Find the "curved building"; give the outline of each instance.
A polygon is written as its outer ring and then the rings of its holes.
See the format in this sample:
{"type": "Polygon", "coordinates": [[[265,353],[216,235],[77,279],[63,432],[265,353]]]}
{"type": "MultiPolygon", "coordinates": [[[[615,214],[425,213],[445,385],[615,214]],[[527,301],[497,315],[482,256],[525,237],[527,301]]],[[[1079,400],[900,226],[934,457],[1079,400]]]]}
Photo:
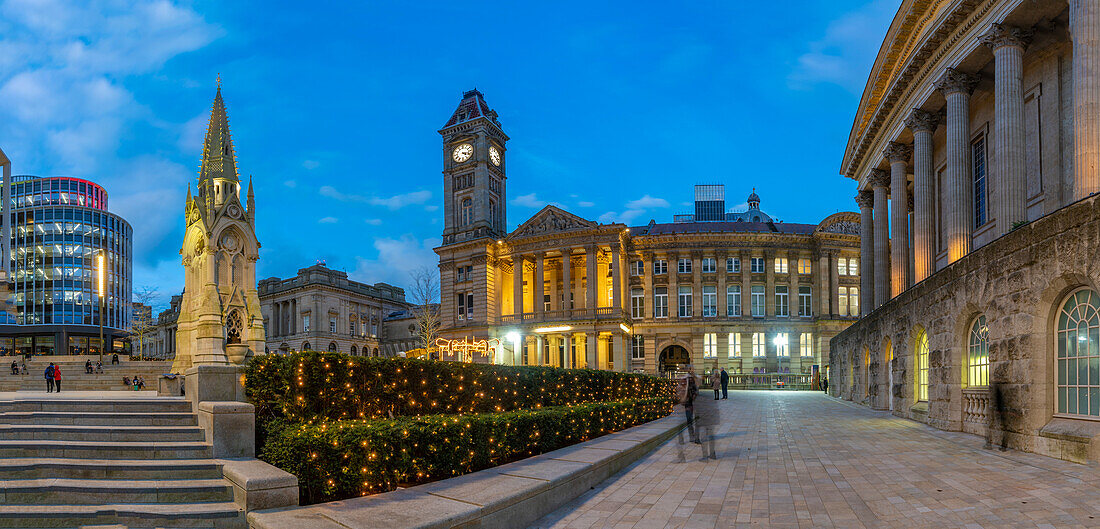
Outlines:
{"type": "Polygon", "coordinates": [[[4,248],[4,264],[10,290],[10,307],[0,318],[0,354],[98,354],[100,347],[99,336],[100,310],[97,286],[96,258],[100,251],[105,252],[107,269],[103,327],[105,339],[115,351],[124,347],[118,339],[126,335],[131,320],[131,263],[132,229],[126,220],[108,211],[108,196],[103,187],[87,180],[70,177],[42,177],[18,175],[4,181],[2,203],[10,205],[9,214],[4,216],[3,235],[11,241],[4,248]]]}

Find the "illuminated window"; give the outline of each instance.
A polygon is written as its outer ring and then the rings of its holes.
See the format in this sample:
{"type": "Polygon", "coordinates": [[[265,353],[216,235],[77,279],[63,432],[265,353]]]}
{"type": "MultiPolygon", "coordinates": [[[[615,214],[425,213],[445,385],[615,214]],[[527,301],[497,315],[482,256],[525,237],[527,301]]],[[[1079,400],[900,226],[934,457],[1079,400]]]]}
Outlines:
{"type": "Polygon", "coordinates": [[[799,348],[801,357],[813,357],[813,344],[812,333],[800,333],[800,344],[799,348]]]}
{"type": "Polygon", "coordinates": [[[929,390],[929,362],[928,339],[925,331],[921,329],[918,334],[915,341],[916,347],[916,353],[915,357],[916,365],[916,371],[917,401],[927,401],[929,390]]]}
{"type": "Polygon", "coordinates": [[[784,317],[789,316],[789,300],[788,287],[783,285],[774,286],[775,296],[775,304],[776,316],[784,317]]]}
{"type": "Polygon", "coordinates": [[[849,258],[848,267],[848,275],[855,276],[859,275],[859,259],[854,257],[849,258]]]}
{"type": "Polygon", "coordinates": [[[734,317],[741,315],[741,285],[731,285],[727,287],[727,316],[734,317]]]}
{"type": "Polygon", "coordinates": [[[788,333],[782,332],[776,334],[775,340],[776,349],[778,357],[789,357],[789,337],[788,333]]]}
{"type": "Polygon", "coordinates": [[[728,273],[736,273],[740,272],[740,259],[735,257],[731,257],[726,259],[726,269],[728,273]]]}
{"type": "Polygon", "coordinates": [[[715,273],[717,268],[716,261],[714,258],[704,258],[701,262],[702,273],[715,273]]]}
{"type": "Polygon", "coordinates": [[[682,318],[690,318],[692,315],[692,287],[688,286],[678,286],[678,316],[682,318]]]}
{"type": "Polygon", "coordinates": [[[728,333],[728,357],[733,358],[741,356],[741,344],[740,333],[728,333]]]}
{"type": "Polygon", "coordinates": [[[837,261],[838,273],[840,275],[848,275],[848,263],[847,258],[843,257],[839,257],[837,261]]]}
{"type": "Polygon", "coordinates": [[[717,333],[704,333],[704,349],[703,356],[708,359],[717,357],[717,333]]]}
{"type": "Polygon", "coordinates": [[[841,316],[848,316],[848,287],[838,287],[838,298],[839,300],[838,304],[839,310],[841,316]]]}
{"type": "Polygon", "coordinates": [[[765,287],[762,285],[755,285],[751,287],[751,312],[753,317],[763,317],[765,314],[765,287]]]}
{"type": "Polygon", "coordinates": [[[788,272],[788,262],[787,258],[783,257],[776,257],[775,259],[774,272],[777,273],[784,274],[788,272]]]}
{"type": "Polygon", "coordinates": [[[667,287],[656,287],[654,290],[654,318],[668,318],[668,296],[667,287]]]}
{"type": "Polygon", "coordinates": [[[1056,334],[1057,364],[1056,368],[1057,394],[1057,413],[1095,417],[1100,415],[1100,294],[1087,288],[1071,294],[1061,307],[1056,334]]]}
{"type": "Polygon", "coordinates": [[[812,268],[810,259],[806,259],[800,258],[798,261],[798,273],[804,275],[811,274],[812,268]]]}
{"type": "Polygon", "coordinates": [[[981,315],[971,324],[968,343],[967,366],[967,387],[979,387],[988,385],[989,358],[988,353],[988,329],[985,316],[981,315]]]}
{"type": "Polygon", "coordinates": [[[753,357],[761,358],[766,356],[764,333],[752,333],[752,349],[753,357]]]}
{"type": "Polygon", "coordinates": [[[848,315],[854,317],[859,315],[859,291],[858,287],[849,287],[849,310],[848,315]]]}
{"type": "Polygon", "coordinates": [[[712,285],[702,287],[703,300],[703,317],[713,317],[717,316],[717,287],[712,285]]]}

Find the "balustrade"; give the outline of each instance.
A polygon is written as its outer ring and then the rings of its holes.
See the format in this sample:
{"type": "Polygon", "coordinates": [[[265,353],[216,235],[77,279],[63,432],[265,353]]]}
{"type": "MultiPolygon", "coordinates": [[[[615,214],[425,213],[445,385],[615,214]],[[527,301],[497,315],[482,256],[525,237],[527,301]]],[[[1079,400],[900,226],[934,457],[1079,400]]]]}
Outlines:
{"type": "Polygon", "coordinates": [[[977,428],[964,428],[965,431],[970,431],[971,433],[983,433],[988,424],[988,417],[989,395],[987,388],[980,388],[976,389],[965,389],[962,391],[963,399],[963,422],[979,427],[977,428]],[[975,432],[971,430],[981,429],[981,432],[975,432]]]}

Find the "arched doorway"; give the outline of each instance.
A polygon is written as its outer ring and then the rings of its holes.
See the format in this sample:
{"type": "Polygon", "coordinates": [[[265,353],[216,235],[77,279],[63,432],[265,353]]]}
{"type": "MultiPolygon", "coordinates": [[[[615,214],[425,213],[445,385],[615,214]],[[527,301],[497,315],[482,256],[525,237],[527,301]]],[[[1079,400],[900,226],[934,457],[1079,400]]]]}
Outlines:
{"type": "Polygon", "coordinates": [[[683,346],[675,345],[670,345],[663,349],[659,356],[659,368],[661,373],[669,373],[677,371],[682,371],[687,364],[690,364],[690,356],[688,352],[683,346]]]}

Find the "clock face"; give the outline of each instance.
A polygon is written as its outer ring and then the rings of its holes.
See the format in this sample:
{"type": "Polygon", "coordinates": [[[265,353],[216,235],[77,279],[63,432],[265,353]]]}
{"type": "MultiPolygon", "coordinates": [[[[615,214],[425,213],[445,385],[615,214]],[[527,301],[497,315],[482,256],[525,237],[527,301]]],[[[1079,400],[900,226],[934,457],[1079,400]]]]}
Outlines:
{"type": "Polygon", "coordinates": [[[468,143],[464,143],[455,148],[452,153],[452,157],[455,162],[461,163],[467,161],[473,155],[473,146],[468,143]]]}
{"type": "Polygon", "coordinates": [[[495,146],[491,146],[489,150],[490,159],[493,164],[500,167],[501,161],[501,153],[497,150],[495,146]]]}

